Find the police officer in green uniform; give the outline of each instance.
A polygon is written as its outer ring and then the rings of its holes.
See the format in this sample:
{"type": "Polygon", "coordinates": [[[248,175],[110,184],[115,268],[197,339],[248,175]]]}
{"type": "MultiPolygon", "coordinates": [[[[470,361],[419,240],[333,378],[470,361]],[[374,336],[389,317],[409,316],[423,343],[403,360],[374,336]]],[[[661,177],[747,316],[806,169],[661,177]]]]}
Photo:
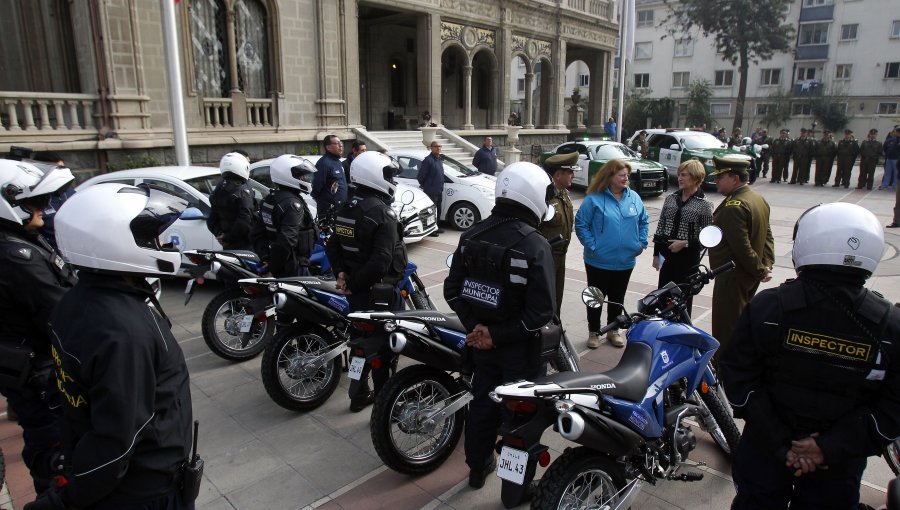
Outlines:
{"type": "Polygon", "coordinates": [[[771,155],[770,148],[767,146],[772,143],[773,139],[767,135],[767,129],[762,129],[755,143],[761,146],[764,146],[760,154],[760,158],[759,162],[760,166],[761,177],[766,178],[769,172],[771,155]]]}
{"type": "Polygon", "coordinates": [[[838,187],[842,185],[845,188],[849,188],[850,178],[855,161],[859,153],[859,144],[853,136],[853,131],[848,129],[844,131],[845,136],[842,140],[838,142],[836,151],[837,159],[837,173],[835,182],[831,187],[838,187]]]}
{"type": "Polygon", "coordinates": [[[815,142],[812,138],[808,136],[808,131],[803,128],[798,139],[794,141],[792,149],[793,163],[793,170],[791,174],[790,184],[798,183],[802,185],[808,182],[812,155],[814,154],[815,142]]]}
{"type": "Polygon", "coordinates": [[[566,154],[558,154],[547,159],[544,163],[543,168],[549,174],[556,191],[554,196],[550,201],[549,205],[555,208],[555,214],[551,220],[542,222],[539,228],[541,234],[551,242],[555,272],[556,288],[556,311],[557,317],[560,313],[565,281],[565,258],[572,235],[574,223],[574,209],[567,190],[572,184],[578,160],[578,152],[566,154]]]}
{"type": "Polygon", "coordinates": [[[787,180],[788,174],[788,165],[793,149],[793,141],[789,138],[790,131],[787,129],[781,129],[780,133],[780,137],[774,140],[770,144],[770,149],[772,157],[772,177],[770,182],[775,183],[779,183],[787,180]]]}
{"type": "Polygon", "coordinates": [[[712,334],[724,347],[729,340],[740,313],[755,293],[760,283],[771,280],[770,270],[774,261],[774,240],[769,224],[770,208],[767,202],[747,184],[749,162],[742,160],[715,157],[714,162],[716,169],[713,173],[718,191],[726,197],[713,213],[713,223],[723,231],[723,242],[709,250],[710,267],[718,267],[730,261],[734,262],[735,268],[716,277],[713,293],[712,312],[712,334]]]}
{"type": "Polygon", "coordinates": [[[642,158],[648,158],[648,144],[646,136],[647,132],[643,130],[639,134],[639,136],[632,141],[630,148],[635,151],[640,153],[642,158]]]}
{"type": "Polygon", "coordinates": [[[743,143],[742,130],[739,128],[735,128],[728,142],[728,148],[732,148],[736,146],[741,146],[743,143]]]}
{"type": "Polygon", "coordinates": [[[837,150],[837,145],[834,140],[831,131],[825,130],[822,139],[817,143],[816,150],[816,161],[815,186],[822,187],[830,180],[833,165],[837,150]]]}
{"type": "Polygon", "coordinates": [[[883,144],[876,139],[878,133],[878,129],[870,129],[868,133],[867,139],[860,144],[860,173],[857,184],[857,189],[861,189],[865,186],[868,190],[872,190],[875,172],[877,163],[883,151],[883,144]]]}

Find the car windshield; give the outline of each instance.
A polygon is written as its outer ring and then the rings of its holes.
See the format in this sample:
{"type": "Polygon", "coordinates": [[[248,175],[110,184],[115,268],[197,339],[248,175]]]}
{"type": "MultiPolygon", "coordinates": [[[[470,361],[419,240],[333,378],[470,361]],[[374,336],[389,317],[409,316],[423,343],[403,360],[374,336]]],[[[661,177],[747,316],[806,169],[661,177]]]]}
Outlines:
{"type": "Polygon", "coordinates": [[[681,138],[686,149],[715,149],[724,148],[725,144],[715,137],[707,133],[693,133],[689,135],[683,135],[681,138]]]}
{"type": "MultiPolygon", "coordinates": [[[[198,177],[186,180],[184,182],[199,191],[207,197],[210,196],[221,178],[219,174],[210,174],[210,175],[198,177]]],[[[250,178],[248,181],[253,189],[255,198],[259,200],[263,198],[269,194],[269,188],[258,182],[250,178]]]]}
{"type": "Polygon", "coordinates": [[[446,172],[455,177],[466,177],[478,174],[478,172],[451,158],[444,156],[443,161],[446,172]]]}
{"type": "Polygon", "coordinates": [[[596,160],[607,160],[627,158],[634,158],[638,157],[633,151],[622,144],[618,143],[611,143],[609,144],[599,145],[594,148],[594,155],[596,160]]]}

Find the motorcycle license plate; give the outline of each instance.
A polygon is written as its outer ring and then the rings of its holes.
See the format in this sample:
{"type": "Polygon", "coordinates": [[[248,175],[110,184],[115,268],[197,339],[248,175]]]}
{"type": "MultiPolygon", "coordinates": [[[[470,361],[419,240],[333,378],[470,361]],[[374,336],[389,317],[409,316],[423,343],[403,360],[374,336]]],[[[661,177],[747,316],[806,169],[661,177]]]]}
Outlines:
{"type": "Polygon", "coordinates": [[[348,370],[348,375],[350,379],[355,380],[360,380],[365,362],[365,358],[361,357],[353,357],[351,361],[350,366],[348,370]]]}
{"type": "Polygon", "coordinates": [[[189,279],[186,285],[184,293],[187,295],[191,295],[193,292],[193,288],[195,281],[194,279],[189,279]]]}
{"type": "Polygon", "coordinates": [[[523,485],[529,454],[526,452],[506,446],[503,446],[501,452],[497,469],[497,474],[500,478],[519,485],[523,485]]]}
{"type": "Polygon", "coordinates": [[[652,188],[656,186],[656,182],[652,181],[643,181],[642,183],[642,187],[647,188],[652,188]]]}
{"type": "Polygon", "coordinates": [[[242,320],[240,324],[240,333],[246,333],[250,331],[254,317],[253,315],[245,315],[242,320]]]}

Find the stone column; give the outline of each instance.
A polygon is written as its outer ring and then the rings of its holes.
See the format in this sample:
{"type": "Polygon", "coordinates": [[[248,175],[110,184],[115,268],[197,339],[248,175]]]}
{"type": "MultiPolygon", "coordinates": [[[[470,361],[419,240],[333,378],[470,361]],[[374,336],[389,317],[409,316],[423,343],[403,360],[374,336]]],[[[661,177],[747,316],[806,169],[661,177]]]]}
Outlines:
{"type": "Polygon", "coordinates": [[[522,127],[526,129],[534,129],[534,124],[532,116],[533,108],[533,88],[534,74],[531,69],[528,69],[525,74],[525,109],[522,127]]]}
{"type": "Polygon", "coordinates": [[[343,0],[341,12],[342,44],[341,51],[342,55],[341,64],[343,68],[343,86],[346,96],[346,118],[348,125],[352,126],[361,124],[361,90],[359,86],[360,80],[359,49],[359,37],[357,2],[353,0],[343,0]]]}
{"type": "Polygon", "coordinates": [[[496,124],[496,128],[504,128],[510,112],[509,109],[510,99],[509,80],[511,59],[510,52],[512,37],[511,30],[505,26],[507,17],[503,15],[501,28],[496,32],[498,33],[496,54],[498,65],[498,79],[497,83],[498,89],[498,101],[496,107],[497,115],[493,119],[496,124]]]}
{"type": "Polygon", "coordinates": [[[417,20],[417,59],[418,77],[417,81],[418,115],[427,110],[431,115],[434,123],[442,124],[441,95],[441,57],[440,16],[436,14],[420,14],[417,20]]]}
{"type": "Polygon", "coordinates": [[[598,50],[594,50],[588,65],[590,73],[589,100],[589,110],[588,115],[591,122],[589,129],[592,134],[600,133],[609,111],[608,94],[606,87],[604,85],[610,77],[608,73],[609,71],[608,52],[598,50]]]}
{"type": "Polygon", "coordinates": [[[463,130],[475,130],[471,120],[472,92],[472,66],[467,63],[467,65],[463,66],[464,90],[464,121],[463,130]]]}
{"type": "Polygon", "coordinates": [[[234,54],[236,50],[235,17],[234,4],[234,0],[228,0],[226,8],[226,43],[228,46],[226,50],[229,62],[229,76],[231,84],[230,91],[233,95],[240,92],[237,64],[237,58],[234,54]]]}
{"type": "Polygon", "coordinates": [[[547,101],[548,105],[549,115],[545,116],[549,124],[543,127],[549,128],[560,129],[565,128],[565,90],[566,54],[566,41],[558,37],[553,44],[552,66],[553,68],[550,84],[551,88],[547,101]]]}
{"type": "Polygon", "coordinates": [[[506,117],[500,108],[501,103],[500,96],[500,73],[498,64],[491,72],[491,82],[490,93],[491,103],[488,112],[488,122],[487,127],[493,129],[498,129],[504,127],[506,117]]]}

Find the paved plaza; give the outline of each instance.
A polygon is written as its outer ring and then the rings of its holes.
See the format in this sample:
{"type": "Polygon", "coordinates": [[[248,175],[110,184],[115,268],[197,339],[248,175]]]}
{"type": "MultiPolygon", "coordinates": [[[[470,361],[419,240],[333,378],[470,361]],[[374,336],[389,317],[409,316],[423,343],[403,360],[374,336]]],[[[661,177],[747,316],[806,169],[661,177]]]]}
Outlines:
{"type": "MultiPolygon", "coordinates": [[[[206,461],[204,482],[197,507],[204,510],[307,509],[500,509],[498,478],[491,476],[482,491],[470,490],[461,445],[444,466],[427,476],[411,477],[388,471],[376,454],[370,438],[368,410],[353,415],[348,409],[346,377],[331,399],[316,411],[303,414],[286,411],[272,402],[263,389],[259,373],[260,358],[238,364],[227,362],[210,353],[201,336],[200,318],[205,305],[222,288],[213,282],[200,288],[188,307],[183,306],[183,280],[166,281],[161,304],[173,322],[173,330],[185,353],[190,372],[195,418],[200,419],[199,451],[206,461]]],[[[792,229],[796,219],[807,208],[818,203],[840,201],[861,204],[875,213],[884,224],[890,223],[894,192],[773,184],[763,181],[754,186],[772,206],[771,225],[776,245],[776,265],[770,287],[794,275],[790,258],[792,229]]],[[[646,487],[632,508],[636,510],[726,509],[734,493],[728,462],[705,433],[695,427],[699,445],[690,458],[706,464],[693,470],[703,471],[706,477],[698,483],[664,482],[646,487]]],[[[567,258],[566,292],[561,318],[574,344],[583,354],[583,369],[597,371],[614,367],[622,351],[605,343],[597,350],[587,351],[586,317],[579,295],[586,281],[580,244],[574,239],[567,258]]],[[[449,230],[436,238],[428,238],[410,247],[409,254],[439,309],[449,311],[442,296],[442,283],[447,273],[446,258],[455,248],[460,234],[449,230]]],[[[7,457],[11,504],[0,500],[0,507],[19,509],[34,496],[19,456],[18,427],[4,419],[0,425],[0,440],[7,457]]],[[[887,252],[869,286],[893,301],[900,301],[899,231],[886,229],[887,252]]],[[[891,475],[884,461],[872,457],[864,477],[863,501],[875,506],[884,500],[884,489],[891,475]]],[[[657,273],[651,266],[652,249],[641,254],[629,287],[626,306],[657,286],[657,273]]],[[[710,325],[711,284],[694,301],[695,324],[708,331],[710,325]]],[[[652,236],[664,198],[658,197],[644,200],[652,221],[650,231],[652,236]]],[[[551,431],[544,435],[555,460],[567,443],[551,431]]],[[[573,194],[576,210],[584,195],[580,191],[573,194]]],[[[711,191],[708,196],[716,205],[722,197],[711,191]]]]}

